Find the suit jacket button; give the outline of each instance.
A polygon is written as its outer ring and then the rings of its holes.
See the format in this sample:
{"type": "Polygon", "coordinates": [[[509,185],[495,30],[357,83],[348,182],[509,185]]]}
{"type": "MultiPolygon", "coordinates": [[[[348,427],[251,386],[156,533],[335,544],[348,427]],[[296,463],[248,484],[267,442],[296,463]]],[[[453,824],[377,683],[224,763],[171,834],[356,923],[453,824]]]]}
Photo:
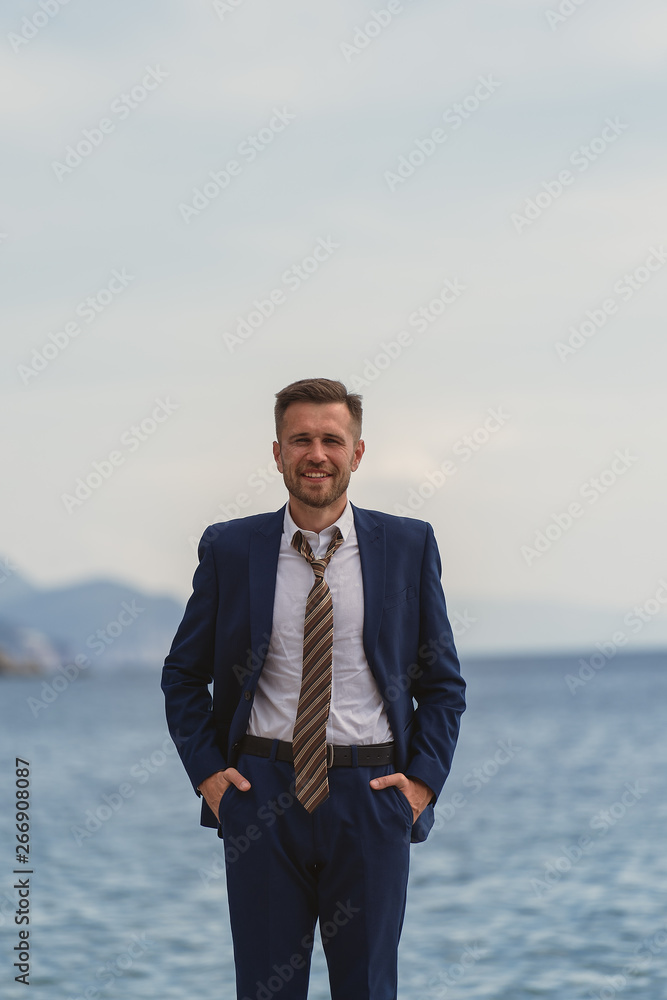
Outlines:
{"type": "Polygon", "coordinates": [[[246,701],[250,701],[252,697],[251,692],[246,690],[244,693],[244,697],[246,701]]]}

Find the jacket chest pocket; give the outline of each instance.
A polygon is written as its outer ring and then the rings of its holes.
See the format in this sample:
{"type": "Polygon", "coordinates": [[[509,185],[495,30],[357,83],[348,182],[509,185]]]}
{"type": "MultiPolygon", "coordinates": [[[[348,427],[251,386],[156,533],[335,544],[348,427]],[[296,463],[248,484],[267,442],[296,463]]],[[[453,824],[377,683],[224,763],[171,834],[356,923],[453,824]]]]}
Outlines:
{"type": "Polygon", "coordinates": [[[388,610],[399,607],[407,603],[417,596],[416,586],[410,585],[402,591],[385,596],[383,604],[383,610],[388,610]]]}

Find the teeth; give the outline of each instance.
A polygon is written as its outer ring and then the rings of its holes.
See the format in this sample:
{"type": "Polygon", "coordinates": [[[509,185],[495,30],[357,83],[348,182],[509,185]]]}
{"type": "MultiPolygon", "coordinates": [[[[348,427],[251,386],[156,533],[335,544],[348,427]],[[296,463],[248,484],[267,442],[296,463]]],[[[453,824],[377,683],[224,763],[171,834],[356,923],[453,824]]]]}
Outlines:
{"type": "Polygon", "coordinates": [[[305,473],[304,475],[308,478],[324,478],[328,475],[325,473],[305,473]]]}

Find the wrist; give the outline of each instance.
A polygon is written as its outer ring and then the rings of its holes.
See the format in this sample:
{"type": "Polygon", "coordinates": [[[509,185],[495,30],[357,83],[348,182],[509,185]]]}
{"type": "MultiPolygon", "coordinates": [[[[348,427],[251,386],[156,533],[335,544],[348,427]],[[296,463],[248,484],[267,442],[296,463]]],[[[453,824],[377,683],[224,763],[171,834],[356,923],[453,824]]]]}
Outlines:
{"type": "Polygon", "coordinates": [[[418,777],[407,775],[406,776],[423,791],[425,796],[427,796],[426,805],[428,805],[435,801],[435,794],[428,784],[418,777]]]}
{"type": "Polygon", "coordinates": [[[196,790],[198,794],[203,794],[202,790],[204,785],[212,778],[216,776],[215,775],[224,773],[223,770],[219,770],[214,772],[208,776],[197,786],[196,790]]]}

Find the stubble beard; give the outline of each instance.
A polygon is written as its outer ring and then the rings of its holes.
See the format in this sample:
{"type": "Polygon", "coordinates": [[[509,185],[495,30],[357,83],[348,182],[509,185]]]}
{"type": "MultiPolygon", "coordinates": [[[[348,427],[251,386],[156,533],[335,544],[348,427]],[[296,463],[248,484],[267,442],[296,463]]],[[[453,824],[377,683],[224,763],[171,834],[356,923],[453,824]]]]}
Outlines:
{"type": "Polygon", "coordinates": [[[324,508],[336,502],[347,489],[351,478],[351,469],[332,476],[327,490],[316,494],[304,485],[300,474],[289,473],[285,470],[282,475],[288,492],[305,505],[315,508],[324,508]]]}

